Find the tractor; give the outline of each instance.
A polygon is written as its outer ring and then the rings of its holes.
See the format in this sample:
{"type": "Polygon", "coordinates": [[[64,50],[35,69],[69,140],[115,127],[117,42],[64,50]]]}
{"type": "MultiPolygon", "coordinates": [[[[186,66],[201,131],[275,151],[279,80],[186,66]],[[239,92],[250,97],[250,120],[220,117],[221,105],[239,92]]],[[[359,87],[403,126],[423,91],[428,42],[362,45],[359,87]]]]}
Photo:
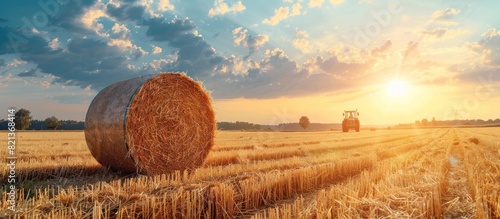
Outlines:
{"type": "Polygon", "coordinates": [[[344,115],[344,119],[342,123],[342,131],[344,132],[348,132],[350,128],[351,129],[355,129],[356,133],[360,131],[360,123],[358,118],[359,114],[359,113],[356,108],[356,110],[344,110],[343,117],[344,115]]]}

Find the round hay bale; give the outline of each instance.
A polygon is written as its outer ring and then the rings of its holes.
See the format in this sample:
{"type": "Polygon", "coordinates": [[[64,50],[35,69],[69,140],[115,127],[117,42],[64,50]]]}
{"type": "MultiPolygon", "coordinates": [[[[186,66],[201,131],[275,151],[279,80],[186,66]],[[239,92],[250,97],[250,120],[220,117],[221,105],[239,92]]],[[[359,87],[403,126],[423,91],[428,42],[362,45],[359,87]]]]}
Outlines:
{"type": "Polygon", "coordinates": [[[183,74],[169,73],[163,73],[158,75],[133,78],[110,85],[98,93],[90,105],[85,119],[85,136],[87,144],[92,154],[102,165],[126,172],[136,172],[148,175],[153,175],[171,172],[178,170],[192,170],[202,165],[203,162],[214,143],[214,136],[216,127],[214,114],[209,95],[199,84],[183,74]]]}

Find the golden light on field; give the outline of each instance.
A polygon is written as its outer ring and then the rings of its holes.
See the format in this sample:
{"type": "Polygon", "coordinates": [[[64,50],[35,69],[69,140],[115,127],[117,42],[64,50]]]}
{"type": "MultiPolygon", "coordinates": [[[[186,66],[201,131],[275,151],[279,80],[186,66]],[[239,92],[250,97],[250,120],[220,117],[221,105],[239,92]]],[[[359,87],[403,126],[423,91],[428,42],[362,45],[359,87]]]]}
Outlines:
{"type": "Polygon", "coordinates": [[[408,94],[409,90],[409,84],[405,81],[397,79],[395,80],[389,81],[386,85],[386,93],[391,97],[395,97],[400,98],[404,97],[408,94]]]}
{"type": "MultiPolygon", "coordinates": [[[[181,215],[187,218],[341,218],[360,218],[364,215],[379,218],[456,218],[458,214],[464,218],[497,218],[500,213],[498,187],[500,180],[500,149],[497,143],[500,137],[498,127],[480,128],[378,129],[374,131],[344,133],[336,131],[320,132],[262,132],[218,131],[215,138],[215,144],[203,165],[192,172],[182,172],[153,176],[124,175],[101,166],[92,156],[85,143],[84,133],[80,131],[66,132],[37,132],[29,131],[16,133],[17,144],[15,174],[7,164],[0,168],[0,175],[3,182],[7,182],[9,175],[16,174],[16,195],[0,196],[0,215],[8,217],[50,218],[178,218],[171,215],[181,215]],[[7,210],[11,196],[20,212],[7,210]]],[[[7,150],[0,150],[0,156],[7,157],[7,150]]],[[[7,144],[6,138],[0,138],[0,144],[7,144]]]]}

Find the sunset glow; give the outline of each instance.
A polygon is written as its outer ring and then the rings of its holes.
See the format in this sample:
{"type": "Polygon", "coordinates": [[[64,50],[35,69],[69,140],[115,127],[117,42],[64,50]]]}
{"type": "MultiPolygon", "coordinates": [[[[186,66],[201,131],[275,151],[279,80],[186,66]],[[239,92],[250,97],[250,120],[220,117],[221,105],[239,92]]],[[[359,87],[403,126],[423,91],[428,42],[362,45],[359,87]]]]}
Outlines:
{"type": "Polygon", "coordinates": [[[285,109],[298,115],[308,115],[312,122],[338,122],[343,110],[359,108],[363,122],[393,124],[429,117],[454,120],[457,114],[460,119],[495,118],[500,100],[500,58],[500,30],[498,26],[498,2],[432,1],[299,1],[295,0],[275,1],[174,1],[163,0],[139,1],[47,1],[60,5],[41,6],[35,1],[20,7],[18,1],[5,0],[0,8],[0,96],[3,105],[29,109],[35,119],[43,119],[54,115],[62,119],[84,120],[89,104],[100,90],[116,81],[163,72],[184,72],[190,77],[200,82],[211,93],[218,121],[245,121],[257,123],[270,123],[277,109],[285,109]],[[396,106],[405,108],[397,113],[390,113],[396,106]]]}
{"type": "Polygon", "coordinates": [[[386,90],[387,94],[391,97],[396,97],[400,98],[401,97],[405,97],[408,92],[409,88],[407,82],[399,80],[395,80],[388,82],[386,86],[386,90]]]}

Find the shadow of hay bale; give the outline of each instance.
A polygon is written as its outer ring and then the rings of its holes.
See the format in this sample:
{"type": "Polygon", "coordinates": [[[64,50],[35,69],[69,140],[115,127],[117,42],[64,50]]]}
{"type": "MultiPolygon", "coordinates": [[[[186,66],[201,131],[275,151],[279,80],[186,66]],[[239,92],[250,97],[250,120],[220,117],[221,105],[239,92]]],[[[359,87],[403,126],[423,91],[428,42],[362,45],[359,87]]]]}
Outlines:
{"type": "Polygon", "coordinates": [[[98,162],[113,169],[128,172],[135,172],[147,175],[154,175],[172,172],[176,170],[193,170],[201,165],[214,143],[215,127],[215,118],[209,94],[203,89],[201,85],[183,74],[169,73],[163,73],[158,75],[133,78],[128,80],[118,82],[103,89],[94,99],[89,107],[86,117],[85,136],[89,149],[98,162]]]}

